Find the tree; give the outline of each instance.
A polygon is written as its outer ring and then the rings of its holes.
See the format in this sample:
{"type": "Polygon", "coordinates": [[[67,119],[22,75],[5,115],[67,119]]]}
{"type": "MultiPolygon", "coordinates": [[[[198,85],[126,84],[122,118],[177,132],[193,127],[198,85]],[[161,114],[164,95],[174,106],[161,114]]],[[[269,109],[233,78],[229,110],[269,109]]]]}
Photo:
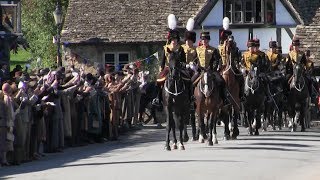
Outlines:
{"type": "MultiPolygon", "coordinates": [[[[52,41],[53,36],[56,35],[56,26],[54,21],[53,12],[56,6],[56,0],[23,0],[21,5],[22,9],[22,31],[30,46],[30,51],[34,60],[40,57],[42,60],[42,66],[47,67],[51,67],[55,65],[57,52],[56,51],[56,45],[52,41]]],[[[63,11],[65,15],[68,4],[68,0],[62,0],[63,11]]]]}

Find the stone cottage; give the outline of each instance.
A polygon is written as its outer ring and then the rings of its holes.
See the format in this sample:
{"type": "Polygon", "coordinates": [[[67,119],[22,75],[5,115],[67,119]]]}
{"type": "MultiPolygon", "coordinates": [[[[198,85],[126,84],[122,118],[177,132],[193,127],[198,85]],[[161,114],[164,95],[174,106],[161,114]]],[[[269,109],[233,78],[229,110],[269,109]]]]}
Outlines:
{"type": "Polygon", "coordinates": [[[320,39],[318,34],[320,26],[320,2],[317,0],[161,0],[157,1],[151,0],[116,0],[110,1],[98,0],[93,3],[86,0],[70,0],[62,35],[62,40],[66,46],[67,51],[75,53],[93,62],[97,62],[101,64],[125,64],[140,58],[144,58],[157,51],[161,52],[161,47],[166,43],[167,27],[167,16],[171,13],[175,14],[178,19],[178,25],[182,35],[188,18],[193,17],[195,20],[195,29],[199,41],[199,34],[203,29],[210,32],[212,38],[210,44],[214,46],[218,46],[219,35],[219,31],[222,27],[222,18],[228,16],[231,22],[230,27],[240,50],[245,50],[247,41],[250,34],[260,39],[262,49],[267,49],[269,40],[276,40],[282,45],[284,53],[288,53],[290,44],[294,35],[300,38],[304,49],[309,48],[315,59],[319,59],[320,39]]]}

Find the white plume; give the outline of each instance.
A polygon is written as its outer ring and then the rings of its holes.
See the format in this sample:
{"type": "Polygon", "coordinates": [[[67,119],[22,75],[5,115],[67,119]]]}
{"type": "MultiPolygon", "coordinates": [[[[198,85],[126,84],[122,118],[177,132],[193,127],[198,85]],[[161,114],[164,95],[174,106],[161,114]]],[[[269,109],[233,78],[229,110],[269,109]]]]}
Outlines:
{"type": "Polygon", "coordinates": [[[223,28],[224,30],[228,30],[229,28],[230,21],[228,17],[224,17],[223,22],[223,28]]]}
{"type": "Polygon", "coordinates": [[[174,30],[176,28],[177,24],[176,18],[174,14],[170,14],[168,17],[168,27],[172,30],[174,30]]]}
{"type": "Polygon", "coordinates": [[[194,27],[194,24],[195,22],[193,18],[189,18],[187,22],[186,29],[189,31],[193,31],[194,27]]]}

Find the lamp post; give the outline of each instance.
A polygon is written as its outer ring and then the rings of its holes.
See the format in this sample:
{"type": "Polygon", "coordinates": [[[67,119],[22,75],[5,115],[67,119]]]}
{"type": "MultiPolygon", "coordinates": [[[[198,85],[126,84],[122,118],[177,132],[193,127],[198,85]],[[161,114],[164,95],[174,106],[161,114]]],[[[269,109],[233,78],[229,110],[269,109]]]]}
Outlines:
{"type": "Polygon", "coordinates": [[[53,13],[55,21],[55,23],[57,27],[57,37],[56,35],[57,43],[57,63],[58,67],[61,67],[62,65],[62,59],[60,49],[60,37],[61,39],[60,35],[62,23],[62,15],[61,0],[57,0],[57,3],[55,11],[53,13]]]}

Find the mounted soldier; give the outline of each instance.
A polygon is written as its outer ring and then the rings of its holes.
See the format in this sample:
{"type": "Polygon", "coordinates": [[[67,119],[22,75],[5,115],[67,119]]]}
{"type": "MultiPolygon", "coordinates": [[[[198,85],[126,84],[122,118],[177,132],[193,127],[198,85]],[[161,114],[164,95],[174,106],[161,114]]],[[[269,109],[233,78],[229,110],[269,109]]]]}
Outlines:
{"type": "MultiPolygon", "coordinates": [[[[196,46],[195,48],[194,44],[196,41],[196,34],[193,30],[194,26],[194,20],[193,18],[189,18],[187,22],[186,29],[184,36],[185,44],[182,45],[182,49],[183,48],[186,55],[186,61],[189,65],[188,66],[190,67],[190,63],[191,64],[196,61],[197,57],[196,46]]],[[[191,80],[188,82],[190,83],[189,87],[190,87],[191,106],[190,111],[190,122],[192,127],[193,137],[194,141],[196,139],[195,135],[196,131],[195,120],[195,115],[194,108],[195,110],[194,95],[194,89],[191,80]]],[[[189,68],[188,73],[189,73],[190,77],[192,77],[195,72],[194,71],[196,70],[193,65],[192,68],[193,69],[189,68]]],[[[188,142],[189,137],[186,130],[185,131],[184,138],[184,142],[188,142]]]]}
{"type": "MultiPolygon", "coordinates": [[[[295,38],[292,41],[292,50],[290,51],[286,60],[286,78],[287,82],[289,82],[293,74],[293,69],[294,65],[298,64],[302,64],[305,70],[308,69],[310,69],[312,66],[312,62],[311,64],[309,60],[310,67],[308,67],[308,61],[304,52],[299,49],[300,45],[300,40],[295,38]]],[[[312,88],[310,81],[311,81],[310,78],[306,78],[308,82],[307,82],[309,93],[311,96],[312,88]]],[[[306,74],[307,73],[303,74],[306,75],[306,74]]],[[[286,87],[289,88],[289,87],[290,86],[286,87]]]]}
{"type": "MultiPolygon", "coordinates": [[[[202,72],[206,71],[213,74],[217,83],[220,88],[219,87],[221,97],[223,100],[224,104],[229,104],[229,102],[227,98],[227,91],[224,79],[218,71],[218,68],[221,61],[221,57],[219,53],[219,50],[209,45],[210,37],[210,33],[208,32],[201,32],[201,45],[196,49],[197,51],[198,58],[196,62],[201,72],[202,72]]],[[[192,77],[193,80],[198,79],[199,75],[201,74],[197,73],[192,77]]]]}
{"type": "MultiPolygon", "coordinates": [[[[181,45],[185,53],[186,57],[186,62],[187,64],[192,63],[196,61],[197,57],[196,46],[195,48],[194,44],[196,41],[196,34],[193,30],[194,26],[194,19],[190,18],[189,19],[186,26],[186,31],[184,35],[185,43],[186,44],[181,45]]],[[[194,100],[193,93],[193,86],[190,78],[190,81],[187,81],[190,83],[189,87],[190,97],[192,101],[194,100]]],[[[188,72],[189,77],[192,77],[194,73],[191,68],[188,72]]]]}
{"type": "Polygon", "coordinates": [[[230,22],[229,18],[225,17],[223,20],[223,29],[220,30],[220,36],[219,45],[218,47],[221,58],[222,62],[221,60],[222,65],[220,69],[222,72],[231,68],[234,73],[239,84],[239,96],[243,101],[244,99],[244,79],[242,74],[238,67],[239,64],[241,60],[241,54],[238,48],[233,36],[232,37],[232,32],[229,28],[229,24],[230,22]]]}
{"type": "MultiPolygon", "coordinates": [[[[182,47],[179,43],[180,42],[180,38],[179,31],[175,29],[177,25],[176,18],[172,13],[168,17],[168,25],[170,30],[169,30],[167,38],[167,43],[163,48],[163,58],[160,64],[160,73],[157,81],[158,83],[158,87],[159,89],[157,98],[153,101],[153,104],[158,106],[161,107],[162,101],[162,92],[163,84],[169,71],[168,64],[169,66],[170,52],[175,52],[180,55],[178,59],[179,63],[183,63],[186,64],[186,55],[183,48],[182,47]]],[[[186,76],[188,76],[187,73],[186,76]]]]}
{"type": "Polygon", "coordinates": [[[271,71],[279,70],[278,69],[278,67],[281,61],[281,56],[277,51],[277,42],[275,41],[270,41],[269,44],[269,48],[270,48],[268,52],[266,54],[267,59],[268,59],[271,66],[271,71]]]}

